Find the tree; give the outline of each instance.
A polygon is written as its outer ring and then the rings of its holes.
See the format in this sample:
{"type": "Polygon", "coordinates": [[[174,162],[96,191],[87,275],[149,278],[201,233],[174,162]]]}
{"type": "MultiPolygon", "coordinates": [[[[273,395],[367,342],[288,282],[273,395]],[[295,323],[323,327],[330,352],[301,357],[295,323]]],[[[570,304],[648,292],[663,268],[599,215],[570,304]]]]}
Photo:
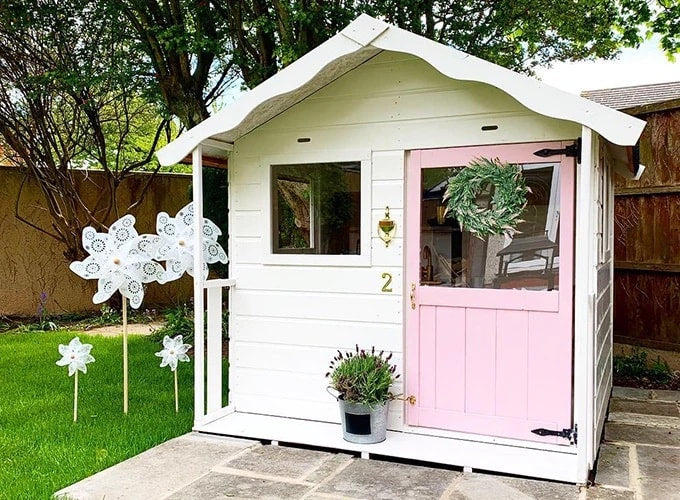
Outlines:
{"type": "Polygon", "coordinates": [[[3,3],[0,9],[0,134],[10,150],[5,153],[20,168],[26,171],[25,183],[29,178],[37,182],[45,198],[45,210],[49,213],[51,224],[45,228],[21,214],[21,190],[14,209],[19,219],[64,245],[66,259],[73,260],[81,256],[81,230],[87,225],[104,227],[111,214],[117,210],[116,191],[121,181],[133,171],[149,164],[164,132],[169,132],[169,120],[160,116],[156,107],[148,103],[135,89],[141,86],[135,70],[139,60],[131,59],[126,40],[112,18],[96,15],[91,2],[78,0],[63,4],[57,0],[17,0],[3,3]],[[79,196],[73,167],[93,164],[106,173],[108,192],[103,194],[95,206],[88,206],[79,196]]]}
{"type": "Polygon", "coordinates": [[[678,50],[678,20],[680,7],[677,0],[581,0],[570,2],[556,2],[552,0],[340,0],[231,0],[227,2],[220,0],[117,0],[109,4],[122,11],[136,34],[137,48],[143,50],[151,64],[161,100],[169,112],[178,117],[184,126],[191,127],[208,117],[210,105],[238,75],[246,87],[253,87],[331,37],[362,12],[384,19],[403,28],[515,70],[530,73],[535,66],[560,61],[615,57],[621,47],[638,45],[646,34],[655,33],[662,35],[662,45],[670,56],[678,50]]]}
{"type": "Polygon", "coordinates": [[[234,64],[226,32],[227,26],[209,1],[177,0],[113,0],[98,5],[104,15],[113,16],[120,11],[135,36],[136,44],[130,47],[135,53],[135,58],[141,51],[146,57],[146,72],[154,78],[154,87],[151,92],[155,93],[170,114],[176,116],[185,127],[191,128],[209,116],[209,108],[212,102],[219,97],[236,75],[233,70],[234,64]]]}
{"type": "Polygon", "coordinates": [[[229,35],[234,57],[246,85],[253,86],[329,38],[360,13],[364,12],[408,30],[517,71],[530,73],[535,66],[560,61],[614,57],[622,46],[638,46],[646,32],[662,34],[662,47],[670,55],[678,50],[680,4],[675,0],[648,1],[644,0],[580,0],[576,2],[557,2],[550,0],[464,0],[453,2],[449,0],[405,0],[335,1],[295,0],[286,2],[279,0],[236,0],[229,2],[214,2],[214,8],[230,26],[229,35]]]}

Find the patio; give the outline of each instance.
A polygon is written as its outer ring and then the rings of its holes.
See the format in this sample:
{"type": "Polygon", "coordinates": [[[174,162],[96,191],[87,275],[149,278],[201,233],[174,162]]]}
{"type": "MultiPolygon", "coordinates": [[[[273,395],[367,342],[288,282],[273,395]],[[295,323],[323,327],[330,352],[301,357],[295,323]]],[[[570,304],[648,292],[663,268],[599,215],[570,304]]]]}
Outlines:
{"type": "Polygon", "coordinates": [[[177,438],[60,491],[55,496],[82,500],[100,498],[188,499],[197,498],[303,498],[307,499],[352,498],[392,499],[397,498],[486,499],[519,499],[542,498],[567,499],[680,499],[680,392],[618,388],[614,390],[594,487],[583,489],[575,485],[482,473],[464,473],[458,469],[417,464],[362,459],[354,455],[325,450],[266,445],[259,442],[193,433],[177,438]]]}

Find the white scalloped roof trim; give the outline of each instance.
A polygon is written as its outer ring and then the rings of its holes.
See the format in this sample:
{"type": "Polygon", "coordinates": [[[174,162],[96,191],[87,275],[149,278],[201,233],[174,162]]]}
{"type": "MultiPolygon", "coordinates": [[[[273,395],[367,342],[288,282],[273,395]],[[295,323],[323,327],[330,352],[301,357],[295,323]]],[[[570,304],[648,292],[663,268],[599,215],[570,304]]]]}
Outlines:
{"type": "Polygon", "coordinates": [[[544,84],[539,81],[470,55],[362,14],[338,34],[253,89],[231,105],[189,130],[157,152],[157,156],[161,164],[170,165],[180,161],[205,139],[215,137],[223,141],[232,142],[299,102],[320,88],[358,66],[381,50],[406,53],[421,58],[443,74],[453,79],[486,83],[504,91],[526,107],[539,114],[584,125],[594,130],[611,142],[623,146],[631,146],[636,143],[645,125],[643,121],[580,97],[544,84]]]}

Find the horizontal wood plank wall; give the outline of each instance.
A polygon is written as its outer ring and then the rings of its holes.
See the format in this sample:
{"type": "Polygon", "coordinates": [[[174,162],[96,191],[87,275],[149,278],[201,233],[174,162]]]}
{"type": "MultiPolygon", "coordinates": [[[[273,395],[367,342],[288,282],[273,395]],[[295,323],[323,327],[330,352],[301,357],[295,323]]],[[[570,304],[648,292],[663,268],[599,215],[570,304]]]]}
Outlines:
{"type": "MultiPolygon", "coordinates": [[[[535,115],[503,93],[487,85],[449,80],[421,60],[401,54],[384,52],[237,141],[230,162],[230,267],[230,275],[238,281],[232,291],[230,313],[230,402],[239,411],[339,422],[337,403],[326,393],[328,364],[336,349],[352,349],[355,344],[393,351],[400,370],[403,374],[403,315],[405,290],[403,284],[404,171],[405,151],[415,148],[551,140],[579,135],[579,126],[535,115]],[[285,157],[288,163],[303,162],[315,157],[346,159],[349,151],[366,151],[371,161],[371,233],[370,266],[347,267],[264,264],[271,250],[264,243],[268,230],[269,188],[266,184],[271,163],[285,157]],[[387,204],[397,225],[395,238],[388,248],[377,236],[376,227],[387,204]],[[382,292],[384,271],[393,275],[391,294],[382,292]],[[481,132],[482,125],[499,125],[497,130],[481,132]],[[309,142],[297,143],[299,137],[310,138],[309,142]]],[[[391,405],[389,428],[403,427],[402,405],[391,405]]]]}
{"type": "Polygon", "coordinates": [[[648,122],[640,141],[640,162],[648,167],[638,182],[616,178],[615,219],[615,277],[614,338],[617,342],[680,352],[680,108],[640,116],[648,122]]]}
{"type": "Polygon", "coordinates": [[[612,186],[612,170],[605,152],[604,139],[598,138],[598,149],[600,153],[595,160],[597,161],[594,177],[595,181],[599,180],[603,187],[596,190],[595,211],[598,222],[595,226],[597,233],[598,245],[593,313],[595,339],[594,356],[594,423],[593,438],[595,442],[591,459],[595,460],[606,416],[613,378],[612,364],[613,358],[613,255],[613,227],[609,221],[613,221],[613,206],[614,200],[612,186]]]}

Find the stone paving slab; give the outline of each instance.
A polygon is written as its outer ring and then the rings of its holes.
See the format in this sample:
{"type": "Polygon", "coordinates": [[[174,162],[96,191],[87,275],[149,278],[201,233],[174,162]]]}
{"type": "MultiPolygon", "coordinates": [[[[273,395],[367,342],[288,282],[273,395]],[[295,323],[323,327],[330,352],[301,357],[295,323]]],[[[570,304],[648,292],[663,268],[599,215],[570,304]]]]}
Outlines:
{"type": "Polygon", "coordinates": [[[638,426],[655,427],[664,427],[670,429],[680,430],[680,418],[673,416],[663,416],[646,414],[610,412],[608,419],[609,424],[617,423],[618,424],[625,424],[638,426]]]}
{"type": "Polygon", "coordinates": [[[653,499],[676,500],[680,500],[680,448],[663,448],[648,446],[637,446],[638,467],[640,472],[641,478],[642,492],[645,498],[653,499]]]}
{"type": "Polygon", "coordinates": [[[59,491],[54,496],[76,500],[126,499],[137,498],[149,499],[166,497],[178,489],[189,484],[207,473],[216,464],[254,444],[252,441],[188,434],[171,440],[59,491]]]}
{"type": "Polygon", "coordinates": [[[647,400],[671,402],[680,402],[680,391],[660,390],[643,389],[623,387],[613,387],[612,394],[612,398],[647,400]]]}
{"type": "Polygon", "coordinates": [[[586,492],[586,500],[635,500],[635,493],[631,490],[622,490],[599,487],[594,488],[588,488],[586,492]]]}
{"type": "Polygon", "coordinates": [[[597,468],[596,483],[625,488],[630,488],[629,465],[630,446],[620,446],[604,443],[600,448],[597,468]]]}
{"type": "Polygon", "coordinates": [[[423,466],[415,466],[383,461],[358,459],[354,461],[337,475],[317,489],[316,493],[326,493],[354,499],[386,499],[391,500],[401,498],[426,499],[440,498],[454,479],[460,476],[461,472],[423,466]]]}
{"type": "Polygon", "coordinates": [[[611,442],[624,442],[665,446],[673,446],[680,447],[680,430],[661,427],[647,427],[636,425],[613,423],[608,423],[605,427],[605,440],[611,442]]]}
{"type": "Polygon", "coordinates": [[[448,498],[452,500],[486,500],[490,499],[499,500],[518,500],[539,499],[574,500],[579,498],[580,487],[574,485],[554,482],[511,477],[497,476],[490,474],[479,474],[473,473],[463,475],[453,486],[451,493],[448,498]]]}
{"type": "Polygon", "coordinates": [[[277,476],[300,479],[314,472],[327,460],[334,456],[330,453],[322,451],[289,447],[273,446],[256,446],[234,459],[227,462],[226,467],[233,469],[238,469],[266,475],[277,476]]]}
{"type": "Polygon", "coordinates": [[[676,417],[680,418],[680,411],[676,402],[668,402],[652,400],[643,401],[639,400],[616,399],[612,399],[610,406],[610,412],[620,412],[661,416],[676,417]]]}
{"type": "Polygon", "coordinates": [[[172,495],[169,499],[174,500],[203,499],[299,499],[307,492],[311,490],[312,485],[296,484],[277,481],[211,472],[172,495]]]}

